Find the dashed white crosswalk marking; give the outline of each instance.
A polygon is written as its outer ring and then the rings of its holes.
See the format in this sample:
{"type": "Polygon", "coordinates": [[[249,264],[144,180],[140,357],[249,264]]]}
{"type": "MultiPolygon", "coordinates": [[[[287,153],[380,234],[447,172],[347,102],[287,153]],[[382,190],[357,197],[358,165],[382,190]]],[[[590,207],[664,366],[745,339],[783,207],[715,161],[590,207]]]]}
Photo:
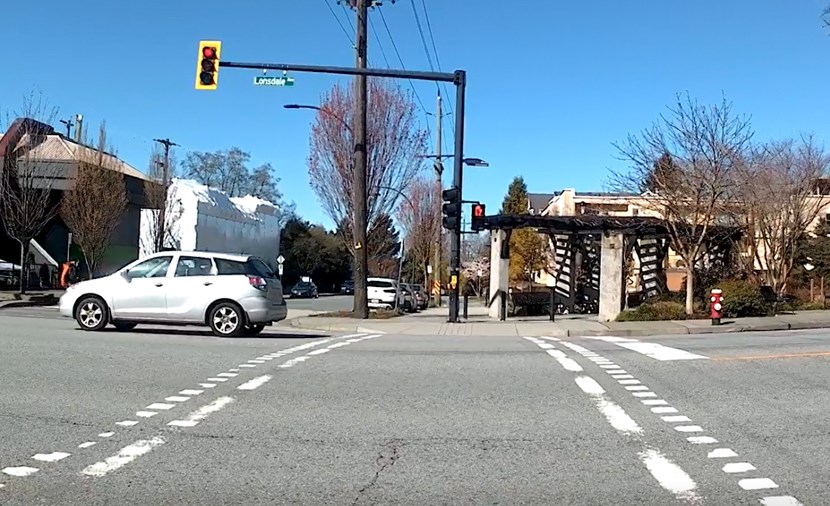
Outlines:
{"type": "Polygon", "coordinates": [[[644,342],[633,339],[608,336],[585,336],[586,339],[598,340],[611,343],[617,346],[637,352],[659,361],[668,361],[691,360],[708,359],[708,357],[683,350],[651,342],[644,342]]]}

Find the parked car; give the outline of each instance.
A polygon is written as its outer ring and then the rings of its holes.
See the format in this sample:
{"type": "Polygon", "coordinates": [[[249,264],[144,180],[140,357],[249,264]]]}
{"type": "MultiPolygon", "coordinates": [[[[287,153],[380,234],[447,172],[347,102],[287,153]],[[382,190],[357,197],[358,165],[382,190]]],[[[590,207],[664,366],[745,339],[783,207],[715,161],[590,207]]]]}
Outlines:
{"type": "Polygon", "coordinates": [[[344,283],[341,287],[341,294],[348,295],[353,295],[354,293],[354,280],[350,280],[345,282],[344,283]]]}
{"type": "Polygon", "coordinates": [[[419,309],[422,310],[426,309],[428,307],[430,298],[424,289],[422,285],[419,284],[411,285],[411,286],[415,294],[419,309]]]}
{"type": "Polygon", "coordinates": [[[295,298],[316,298],[320,295],[318,293],[317,286],[313,282],[309,281],[301,281],[294,286],[291,290],[291,296],[295,298]]]}
{"type": "Polygon", "coordinates": [[[259,258],[248,255],[235,255],[205,252],[187,252],[167,251],[152,255],[133,262],[111,275],[71,285],[60,299],[59,309],[62,316],[75,318],[82,330],[99,331],[111,323],[120,331],[132,330],[138,324],[197,325],[209,326],[215,335],[224,337],[249,336],[257,335],[268,325],[286,318],[287,310],[282,294],[281,283],[271,268],[259,258]]]}
{"type": "Polygon", "coordinates": [[[396,309],[404,299],[404,295],[398,291],[398,285],[396,279],[386,278],[378,278],[372,277],[367,279],[367,284],[368,304],[371,309],[396,309]],[[396,294],[398,295],[396,301],[396,294]]]}
{"type": "Polygon", "coordinates": [[[418,309],[418,304],[416,296],[410,285],[401,283],[399,288],[401,297],[400,305],[400,309],[405,312],[416,312],[418,309]]]}

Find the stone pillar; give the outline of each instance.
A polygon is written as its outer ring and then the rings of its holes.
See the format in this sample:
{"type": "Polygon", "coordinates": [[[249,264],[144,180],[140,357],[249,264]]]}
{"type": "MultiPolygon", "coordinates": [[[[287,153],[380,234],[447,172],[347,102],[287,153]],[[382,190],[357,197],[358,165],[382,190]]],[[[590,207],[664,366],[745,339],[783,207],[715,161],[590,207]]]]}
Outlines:
{"type": "Polygon", "coordinates": [[[599,322],[614,321],[621,311],[623,306],[624,282],[624,264],[625,256],[623,234],[619,232],[604,232],[601,238],[600,290],[599,299],[599,322]]]}
{"type": "Polygon", "coordinates": [[[501,298],[497,295],[501,292],[507,293],[509,286],[509,248],[507,243],[509,240],[509,236],[507,232],[503,230],[491,230],[491,255],[490,264],[489,317],[498,319],[501,306],[501,298]]]}

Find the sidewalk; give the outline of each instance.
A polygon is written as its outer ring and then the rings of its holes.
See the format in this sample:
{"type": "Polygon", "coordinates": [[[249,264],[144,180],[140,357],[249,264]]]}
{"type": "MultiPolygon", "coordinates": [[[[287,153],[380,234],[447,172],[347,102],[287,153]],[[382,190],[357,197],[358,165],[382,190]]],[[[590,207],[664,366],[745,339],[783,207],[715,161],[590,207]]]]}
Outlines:
{"type": "Polygon", "coordinates": [[[15,291],[0,291],[0,309],[6,308],[17,307],[45,306],[56,305],[64,290],[31,290],[22,296],[15,291]]]}
{"type": "Polygon", "coordinates": [[[553,323],[546,318],[526,317],[514,318],[504,322],[490,319],[484,307],[470,307],[468,319],[462,323],[452,324],[447,322],[447,308],[431,308],[420,313],[386,320],[357,320],[345,318],[301,317],[291,319],[286,323],[294,327],[335,332],[364,332],[368,331],[407,335],[523,336],[545,335],[556,337],[585,336],[613,336],[628,337],[666,335],[678,335],[830,328],[830,310],[797,312],[768,317],[737,318],[723,321],[721,326],[712,326],[710,320],[689,320],[646,322],[615,322],[599,323],[595,315],[558,315],[553,323]]]}

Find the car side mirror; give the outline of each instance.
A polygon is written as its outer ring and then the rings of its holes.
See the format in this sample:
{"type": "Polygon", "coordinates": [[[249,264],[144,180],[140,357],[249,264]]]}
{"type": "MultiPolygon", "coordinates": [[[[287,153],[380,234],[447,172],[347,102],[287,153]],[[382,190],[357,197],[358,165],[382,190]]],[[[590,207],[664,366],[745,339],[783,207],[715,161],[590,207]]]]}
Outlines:
{"type": "Polygon", "coordinates": [[[121,275],[125,280],[130,281],[131,279],[131,278],[129,274],[129,269],[128,269],[121,271],[121,275]]]}

